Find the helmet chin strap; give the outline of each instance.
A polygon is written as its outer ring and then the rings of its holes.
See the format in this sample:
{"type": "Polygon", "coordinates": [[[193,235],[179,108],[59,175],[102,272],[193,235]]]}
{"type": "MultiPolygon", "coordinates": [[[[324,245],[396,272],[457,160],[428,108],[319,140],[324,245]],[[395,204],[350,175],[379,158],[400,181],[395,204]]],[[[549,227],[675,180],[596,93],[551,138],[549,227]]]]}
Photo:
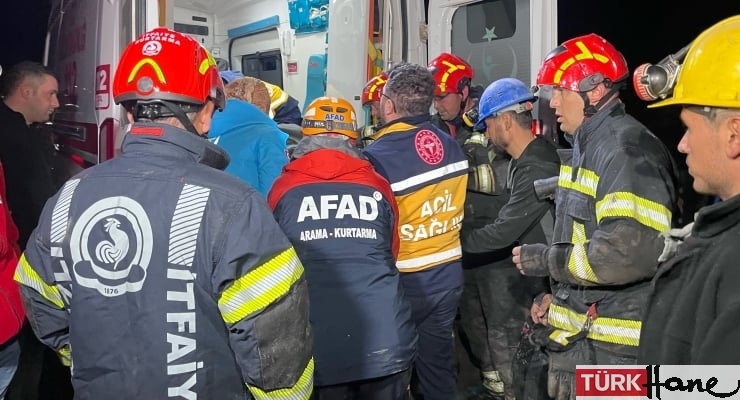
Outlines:
{"type": "Polygon", "coordinates": [[[178,120],[184,127],[187,131],[191,132],[200,137],[205,138],[205,136],[200,134],[196,129],[183,110],[177,105],[169,101],[161,100],[161,102],[165,108],[167,108],[178,120]]]}
{"type": "Polygon", "coordinates": [[[158,99],[152,102],[137,102],[130,106],[130,111],[134,116],[134,120],[144,119],[153,121],[160,118],[175,117],[183,126],[187,131],[191,132],[200,137],[205,137],[198,132],[187,116],[187,112],[199,112],[202,108],[202,106],[184,103],[180,104],[165,100],[158,99]]]}
{"type": "Polygon", "coordinates": [[[585,105],[584,108],[584,117],[589,118],[596,114],[596,112],[612,99],[612,96],[620,90],[622,83],[619,83],[615,83],[610,86],[607,92],[595,105],[591,105],[586,92],[579,92],[579,93],[583,100],[585,105]]]}

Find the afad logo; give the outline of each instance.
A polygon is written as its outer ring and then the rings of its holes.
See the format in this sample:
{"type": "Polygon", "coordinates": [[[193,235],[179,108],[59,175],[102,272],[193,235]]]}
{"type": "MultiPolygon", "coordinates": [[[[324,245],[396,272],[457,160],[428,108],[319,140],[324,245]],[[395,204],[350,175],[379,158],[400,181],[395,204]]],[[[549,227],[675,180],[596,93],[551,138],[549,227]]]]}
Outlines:
{"type": "Polygon", "coordinates": [[[614,366],[579,366],[576,370],[576,398],[580,400],[595,398],[605,399],[607,397],[630,398],[645,398],[648,393],[647,387],[648,379],[646,369],[633,366],[627,368],[614,366]]]}

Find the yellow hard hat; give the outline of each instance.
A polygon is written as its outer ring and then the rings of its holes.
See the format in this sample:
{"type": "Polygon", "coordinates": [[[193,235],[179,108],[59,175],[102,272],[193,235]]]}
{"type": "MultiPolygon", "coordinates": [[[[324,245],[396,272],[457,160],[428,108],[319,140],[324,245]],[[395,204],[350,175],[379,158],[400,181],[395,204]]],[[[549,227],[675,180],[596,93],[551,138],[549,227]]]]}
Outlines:
{"type": "Polygon", "coordinates": [[[721,21],[704,31],[692,42],[678,75],[672,97],[654,104],[648,105],[649,108],[682,104],[729,108],[740,108],[740,15],[731,17],[721,21]]]}

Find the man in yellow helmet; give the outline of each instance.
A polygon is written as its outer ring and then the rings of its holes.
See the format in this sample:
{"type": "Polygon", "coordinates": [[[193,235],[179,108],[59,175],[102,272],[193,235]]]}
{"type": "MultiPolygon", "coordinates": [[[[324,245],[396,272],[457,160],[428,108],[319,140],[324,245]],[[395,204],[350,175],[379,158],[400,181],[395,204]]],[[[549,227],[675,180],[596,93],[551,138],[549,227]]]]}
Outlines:
{"type": "Polygon", "coordinates": [[[740,15],[719,22],[702,33],[692,42],[679,73],[670,97],[649,107],[681,105],[680,119],[687,128],[677,148],[686,155],[688,170],[694,179],[693,187],[698,193],[716,195],[723,201],[698,210],[693,224],[666,233],[666,247],[660,260],[664,261],[653,280],[653,289],[642,327],[638,358],[639,364],[740,364],[740,293],[740,274],[737,265],[740,253],[737,239],[740,233],[740,125],[740,15]]]}

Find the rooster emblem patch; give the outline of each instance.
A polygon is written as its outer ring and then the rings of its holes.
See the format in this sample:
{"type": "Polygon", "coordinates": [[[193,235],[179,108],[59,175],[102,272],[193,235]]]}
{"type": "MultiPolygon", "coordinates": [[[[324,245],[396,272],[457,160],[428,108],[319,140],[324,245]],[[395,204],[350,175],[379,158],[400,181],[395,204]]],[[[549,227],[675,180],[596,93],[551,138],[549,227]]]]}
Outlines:
{"type": "Polygon", "coordinates": [[[148,216],[139,203],[128,197],[114,197],[100,200],[88,208],[74,224],[70,237],[70,249],[76,281],[82,286],[95,289],[104,296],[111,297],[141,290],[144,282],[151,257],[153,236],[148,216]]]}

